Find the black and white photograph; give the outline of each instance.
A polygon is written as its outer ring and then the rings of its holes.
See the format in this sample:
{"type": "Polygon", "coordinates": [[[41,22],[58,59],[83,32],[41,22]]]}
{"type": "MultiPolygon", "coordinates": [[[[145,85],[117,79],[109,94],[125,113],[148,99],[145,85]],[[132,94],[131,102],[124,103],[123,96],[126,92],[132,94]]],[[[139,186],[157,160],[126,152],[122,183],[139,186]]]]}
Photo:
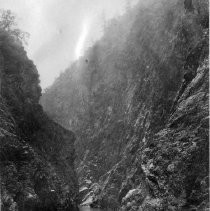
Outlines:
{"type": "Polygon", "coordinates": [[[209,184],[209,50],[209,0],[0,0],[0,211],[210,211],[209,184]]]}

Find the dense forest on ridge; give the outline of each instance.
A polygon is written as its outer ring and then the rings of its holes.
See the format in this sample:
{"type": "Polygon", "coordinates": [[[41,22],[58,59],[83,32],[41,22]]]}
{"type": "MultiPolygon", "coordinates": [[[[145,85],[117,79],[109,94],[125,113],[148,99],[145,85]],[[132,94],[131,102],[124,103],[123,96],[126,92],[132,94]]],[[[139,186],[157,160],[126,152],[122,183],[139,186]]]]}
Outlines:
{"type": "Polygon", "coordinates": [[[28,34],[16,28],[16,24],[15,17],[11,11],[7,10],[1,10],[0,13],[0,179],[1,183],[0,186],[1,190],[0,197],[0,210],[5,211],[32,211],[77,210],[76,201],[76,196],[78,193],[78,183],[74,168],[74,162],[75,156],[74,143],[75,137],[73,133],[63,128],[59,125],[47,117],[39,103],[39,99],[41,95],[41,89],[39,85],[39,77],[38,72],[34,64],[27,56],[26,52],[23,47],[23,43],[28,34]]]}

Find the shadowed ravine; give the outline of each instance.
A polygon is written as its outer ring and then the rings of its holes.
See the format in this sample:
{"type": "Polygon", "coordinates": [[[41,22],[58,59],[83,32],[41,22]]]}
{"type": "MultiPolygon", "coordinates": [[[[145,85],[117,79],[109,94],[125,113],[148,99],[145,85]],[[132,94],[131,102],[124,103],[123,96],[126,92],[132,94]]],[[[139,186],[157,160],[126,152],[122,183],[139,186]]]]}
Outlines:
{"type": "Polygon", "coordinates": [[[35,65],[27,56],[22,44],[22,33],[7,25],[13,21],[10,13],[5,13],[0,20],[0,151],[1,211],[69,211],[78,210],[78,205],[89,205],[90,207],[80,206],[79,211],[191,211],[195,210],[204,211],[209,210],[209,47],[209,21],[208,0],[141,0],[134,8],[128,7],[126,13],[104,24],[104,35],[56,79],[53,85],[42,94],[39,82],[39,75],[35,65]]]}

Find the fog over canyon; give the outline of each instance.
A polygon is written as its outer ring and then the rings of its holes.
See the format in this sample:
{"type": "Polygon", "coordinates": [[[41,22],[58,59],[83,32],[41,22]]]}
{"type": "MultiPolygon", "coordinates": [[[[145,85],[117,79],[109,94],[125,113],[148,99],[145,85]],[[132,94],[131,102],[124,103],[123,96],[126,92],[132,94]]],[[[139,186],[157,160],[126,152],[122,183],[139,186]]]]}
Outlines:
{"type": "Polygon", "coordinates": [[[208,0],[70,0],[0,0],[0,183],[0,211],[144,211],[206,211],[210,209],[209,204],[209,4],[208,0]]]}

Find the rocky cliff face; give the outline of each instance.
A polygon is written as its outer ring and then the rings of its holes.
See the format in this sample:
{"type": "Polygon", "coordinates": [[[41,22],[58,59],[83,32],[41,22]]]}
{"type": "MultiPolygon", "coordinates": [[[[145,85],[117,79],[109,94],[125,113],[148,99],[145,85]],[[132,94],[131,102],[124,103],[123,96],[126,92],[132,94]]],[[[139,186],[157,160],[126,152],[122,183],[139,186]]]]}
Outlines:
{"type": "Polygon", "coordinates": [[[63,128],[59,125],[48,118],[39,104],[39,99],[41,95],[41,89],[39,85],[38,73],[34,64],[28,58],[21,44],[12,36],[7,32],[0,30],[0,79],[1,83],[0,96],[0,134],[1,196],[1,210],[5,211],[10,210],[28,211],[31,210],[65,210],[69,209],[73,210],[76,204],[75,199],[78,189],[77,180],[74,168],[74,158],[75,160],[74,144],[75,138],[73,133],[63,128]]]}
{"type": "Polygon", "coordinates": [[[208,41],[209,37],[208,26],[208,1],[165,1],[150,1],[142,1],[133,9],[117,20],[113,20],[105,30],[104,37],[88,50],[84,57],[60,76],[52,87],[48,89],[42,99],[42,103],[46,111],[57,121],[66,127],[74,130],[78,138],[76,143],[78,155],[78,173],[80,177],[80,196],[83,204],[87,203],[94,207],[128,210],[205,210],[208,206],[208,164],[208,132],[209,128],[208,111],[208,41]]]}
{"type": "Polygon", "coordinates": [[[192,209],[205,210],[208,206],[208,171],[209,165],[208,158],[209,154],[208,135],[209,124],[208,113],[208,61],[204,59],[197,70],[195,77],[192,78],[190,82],[183,80],[180,91],[164,126],[161,130],[153,132],[155,128],[145,128],[149,123],[148,117],[141,115],[142,121],[146,122],[140,127],[143,122],[139,121],[135,124],[135,130],[141,129],[142,133],[134,133],[127,146],[124,154],[120,162],[115,165],[107,174],[100,178],[100,185],[95,191],[94,206],[99,204],[100,206],[117,207],[122,206],[122,210],[194,210],[192,209]]]}

